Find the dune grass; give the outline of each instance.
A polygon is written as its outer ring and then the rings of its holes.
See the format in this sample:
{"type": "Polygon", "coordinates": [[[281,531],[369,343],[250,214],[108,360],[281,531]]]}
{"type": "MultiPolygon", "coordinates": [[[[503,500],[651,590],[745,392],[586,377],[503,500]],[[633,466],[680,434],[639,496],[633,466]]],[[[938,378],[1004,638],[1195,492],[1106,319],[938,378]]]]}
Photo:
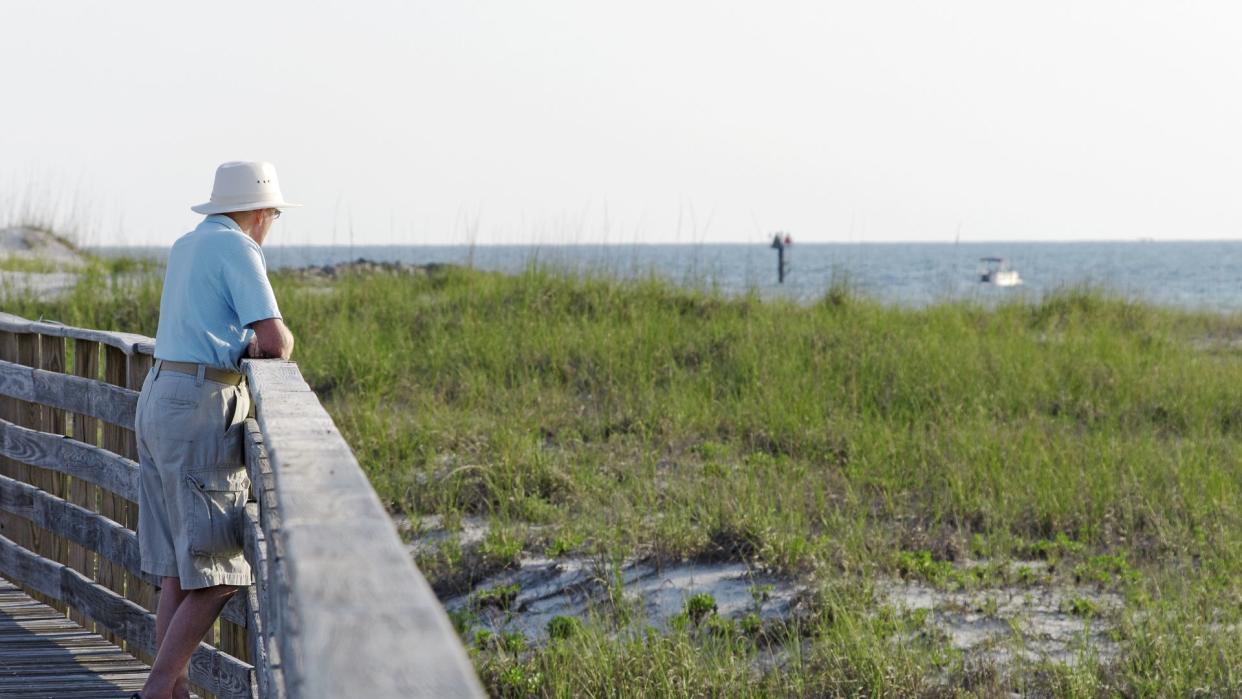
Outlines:
{"type": "Polygon", "coordinates": [[[13,255],[2,255],[0,259],[0,271],[10,272],[43,274],[59,272],[68,270],[68,266],[38,257],[28,257],[13,255]]]}
{"type": "MultiPolygon", "coordinates": [[[[805,582],[812,591],[788,624],[748,629],[727,620],[687,624],[666,634],[621,632],[607,614],[538,648],[520,639],[474,639],[472,654],[489,689],[497,695],[593,696],[976,695],[1224,695],[1242,689],[1242,405],[1241,318],[1157,309],[1089,289],[1068,289],[1041,300],[988,309],[962,302],[911,310],[877,304],[838,287],[810,306],[676,288],[660,281],[580,278],[534,267],[516,277],[449,268],[430,274],[347,274],[331,282],[284,273],[272,276],[287,321],[299,339],[296,359],[343,432],[382,498],[395,514],[487,517],[490,532],[475,552],[448,543],[417,561],[440,592],[460,591],[525,554],[582,555],[615,562],[632,558],[737,560],[805,582]],[[1009,666],[988,665],[954,650],[920,616],[890,607],[873,588],[880,579],[916,579],[942,586],[980,585],[981,576],[1021,586],[999,562],[1048,561],[1048,583],[1089,585],[1121,595],[1125,605],[1107,619],[1118,652],[1101,656],[1085,645],[1074,665],[1017,659],[1009,666]],[[970,559],[994,563],[967,577],[955,563],[970,559]]],[[[81,325],[155,334],[159,279],[96,270],[63,301],[9,300],[11,312],[81,325]]]]}

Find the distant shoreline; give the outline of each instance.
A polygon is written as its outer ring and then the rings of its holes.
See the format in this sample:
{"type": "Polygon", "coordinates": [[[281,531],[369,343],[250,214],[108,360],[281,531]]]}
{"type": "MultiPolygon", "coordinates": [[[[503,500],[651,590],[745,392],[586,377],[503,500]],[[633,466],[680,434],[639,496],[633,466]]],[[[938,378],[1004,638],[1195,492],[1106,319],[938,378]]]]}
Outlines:
{"type": "MultiPolygon", "coordinates": [[[[270,243],[264,245],[264,250],[299,249],[331,249],[336,250],[355,249],[456,248],[599,248],[622,249],[636,247],[671,248],[700,247],[766,248],[769,242],[701,241],[697,242],[656,242],[540,243],[360,243],[308,244],[270,243]]],[[[966,241],[922,240],[799,241],[795,238],[795,247],[918,246],[960,247],[967,246],[1020,246],[1194,244],[1236,244],[1242,247],[1242,238],[1202,238],[1186,239],[1136,238],[1131,239],[973,240],[966,241]]],[[[88,245],[81,249],[99,254],[123,254],[130,251],[159,251],[169,246],[120,244],[122,245],[88,245]]]]}
{"type": "MultiPolygon", "coordinates": [[[[710,244],[444,245],[331,245],[309,246],[275,245],[264,247],[269,269],[274,271],[346,263],[362,258],[379,264],[397,262],[409,265],[448,264],[515,275],[536,266],[574,274],[629,279],[660,278],[682,287],[717,291],[729,296],[754,294],[760,297],[812,303],[840,286],[881,302],[911,308],[958,300],[989,306],[1018,299],[1035,300],[1068,287],[1089,287],[1152,305],[1197,311],[1242,312],[1242,293],[1236,281],[1242,268],[1242,240],[991,243],[802,243],[798,238],[785,252],[789,272],[783,284],[777,282],[775,251],[767,244],[710,244]],[[1000,289],[979,283],[982,257],[1005,257],[1025,282],[1021,287],[1000,289]]],[[[92,251],[104,256],[139,256],[159,260],[167,253],[167,247],[95,247],[92,251]]]]}

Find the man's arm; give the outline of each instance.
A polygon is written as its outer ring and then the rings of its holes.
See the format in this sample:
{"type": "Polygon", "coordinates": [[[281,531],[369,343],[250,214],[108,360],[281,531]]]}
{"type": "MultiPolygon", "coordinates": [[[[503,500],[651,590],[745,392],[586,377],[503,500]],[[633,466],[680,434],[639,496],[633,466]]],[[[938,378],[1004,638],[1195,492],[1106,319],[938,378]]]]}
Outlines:
{"type": "Polygon", "coordinates": [[[251,326],[255,332],[255,336],[250,345],[248,353],[250,357],[261,358],[272,358],[289,359],[292,353],[294,342],[294,337],[281,318],[270,318],[254,322],[251,326]]]}

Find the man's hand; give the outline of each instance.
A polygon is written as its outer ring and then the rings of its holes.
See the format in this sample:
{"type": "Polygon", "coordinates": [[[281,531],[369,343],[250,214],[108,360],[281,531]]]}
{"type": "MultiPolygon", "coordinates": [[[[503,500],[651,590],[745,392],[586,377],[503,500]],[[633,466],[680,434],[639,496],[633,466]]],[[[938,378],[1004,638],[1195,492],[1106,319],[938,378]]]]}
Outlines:
{"type": "Polygon", "coordinates": [[[251,325],[255,332],[255,336],[248,348],[249,356],[259,358],[273,358],[290,359],[294,344],[294,339],[292,334],[280,318],[270,318],[256,322],[251,325]]]}

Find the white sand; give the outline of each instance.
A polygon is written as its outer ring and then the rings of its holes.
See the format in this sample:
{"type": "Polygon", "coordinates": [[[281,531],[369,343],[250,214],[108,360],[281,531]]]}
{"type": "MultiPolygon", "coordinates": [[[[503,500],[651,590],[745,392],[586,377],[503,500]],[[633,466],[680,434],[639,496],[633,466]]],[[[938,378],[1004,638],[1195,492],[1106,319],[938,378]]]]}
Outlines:
{"type": "Polygon", "coordinates": [[[47,232],[22,227],[0,228],[0,260],[14,258],[46,261],[59,271],[43,273],[0,270],[0,298],[16,293],[32,292],[42,298],[56,297],[72,289],[77,280],[76,270],[85,264],[85,257],[71,246],[47,232]]]}

